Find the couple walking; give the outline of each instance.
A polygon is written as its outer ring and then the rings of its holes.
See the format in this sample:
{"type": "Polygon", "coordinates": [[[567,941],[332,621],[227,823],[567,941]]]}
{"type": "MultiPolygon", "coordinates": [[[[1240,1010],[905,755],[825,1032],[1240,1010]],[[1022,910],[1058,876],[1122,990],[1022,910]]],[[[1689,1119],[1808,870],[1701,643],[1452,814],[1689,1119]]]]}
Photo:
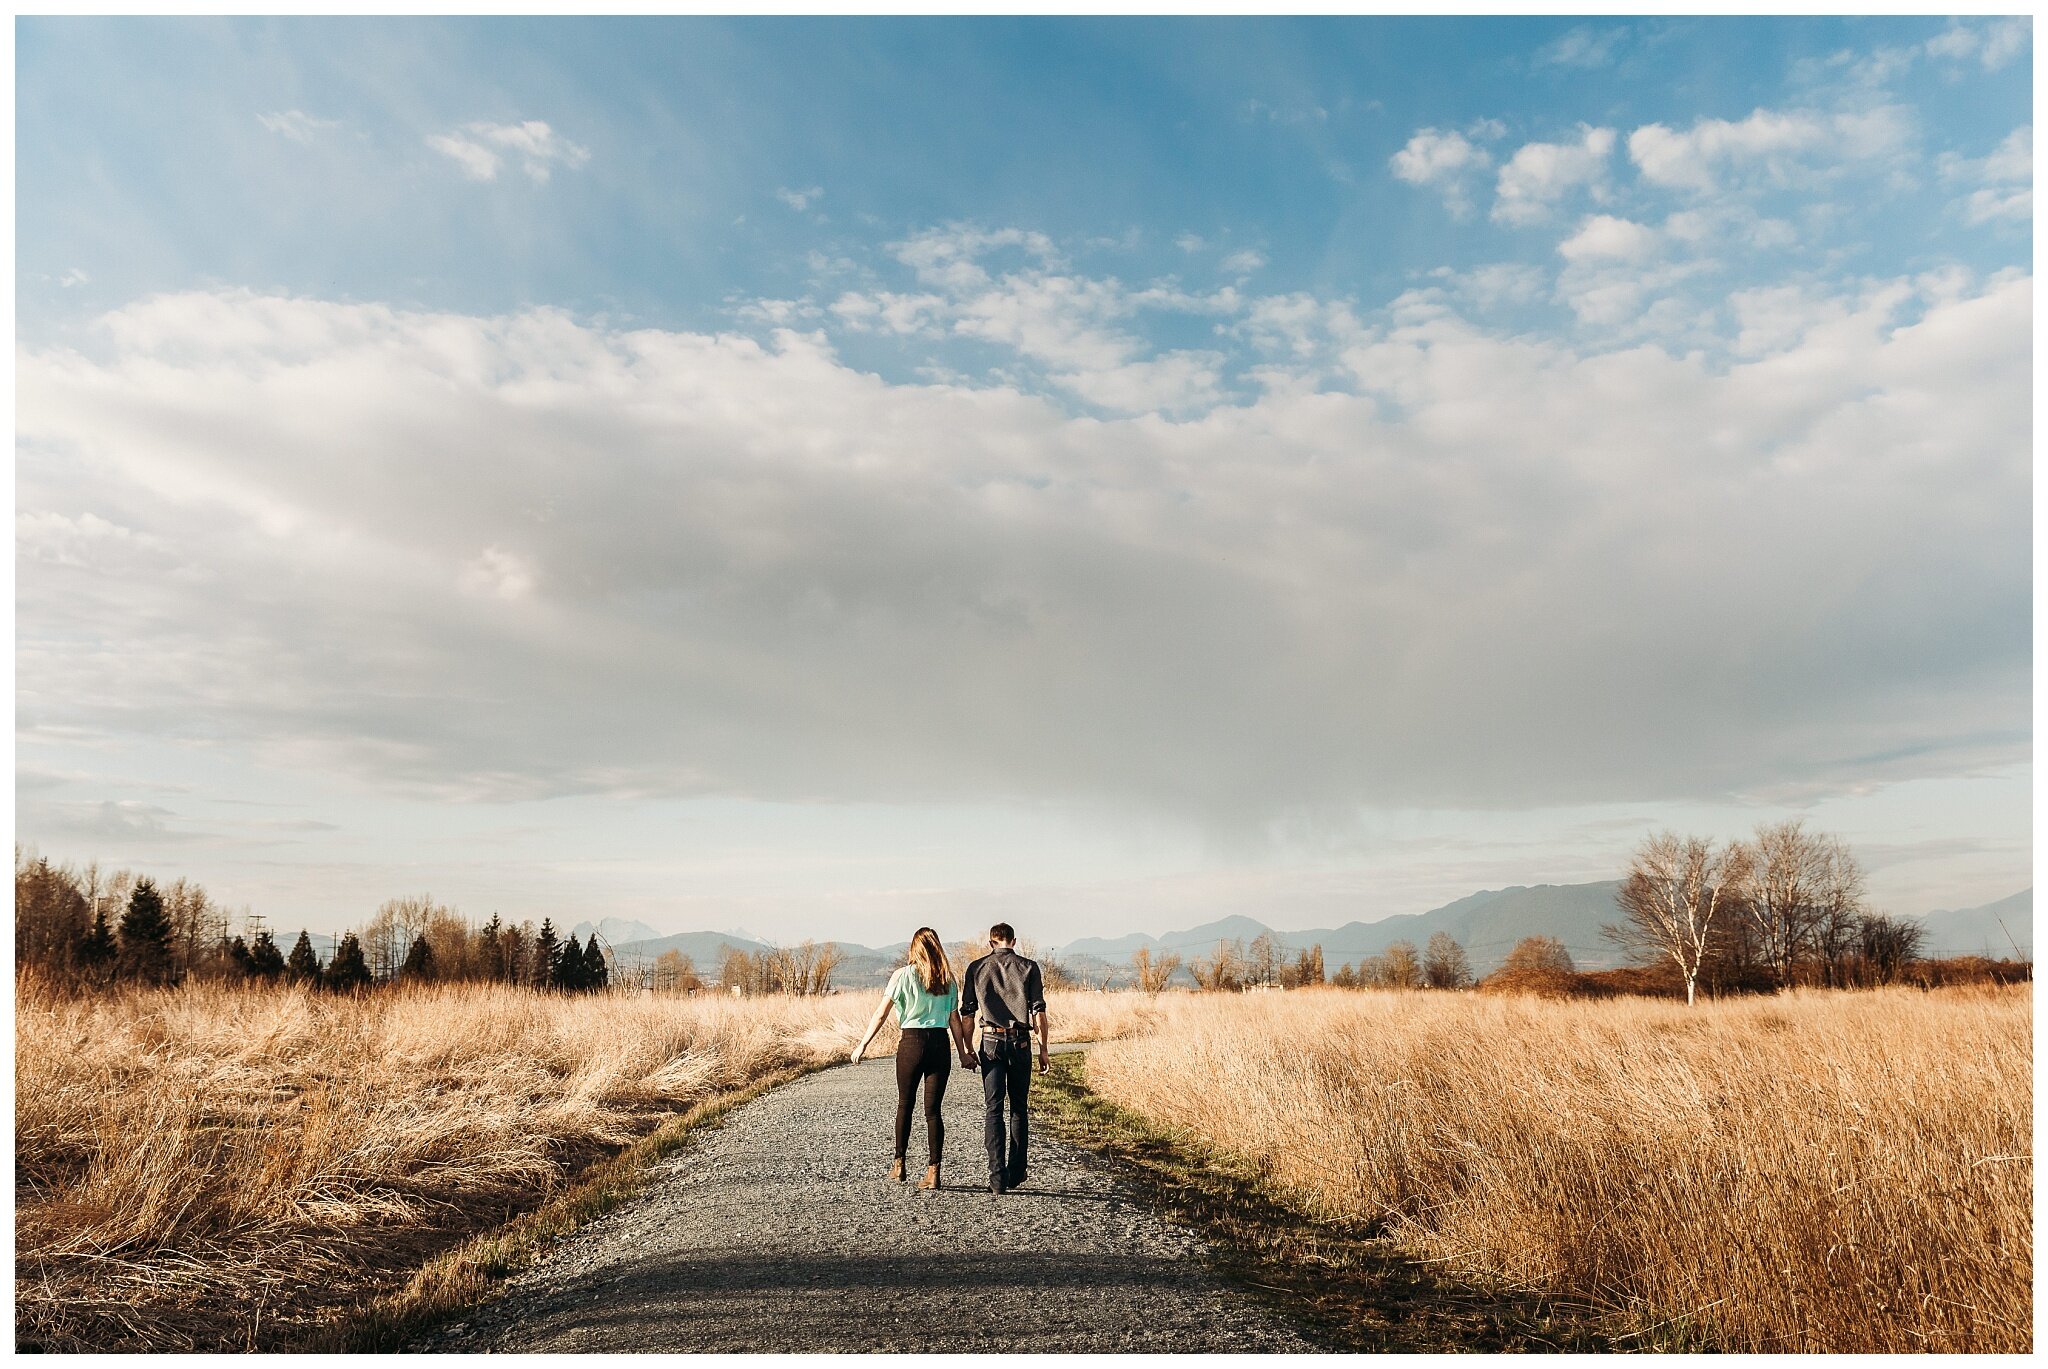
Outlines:
{"type": "Polygon", "coordinates": [[[1035,1030],[1039,1073],[1049,1068],[1049,1039],[1041,971],[1037,962],[1016,953],[1014,930],[1003,922],[989,930],[990,953],[970,961],[963,976],[955,978],[936,931],[921,927],[910,941],[909,962],[892,976],[861,1043],[850,1054],[856,1064],[894,1010],[902,1033],[896,1055],[897,1101],[893,1179],[904,1180],[916,1090],[922,1080],[930,1165],[920,1188],[939,1188],[944,1134],[941,1106],[955,1050],[963,1067],[981,1073],[985,1106],[984,1133],[991,1192],[1000,1194],[1020,1186],[1025,1178],[1032,1039],[1035,1030]]]}

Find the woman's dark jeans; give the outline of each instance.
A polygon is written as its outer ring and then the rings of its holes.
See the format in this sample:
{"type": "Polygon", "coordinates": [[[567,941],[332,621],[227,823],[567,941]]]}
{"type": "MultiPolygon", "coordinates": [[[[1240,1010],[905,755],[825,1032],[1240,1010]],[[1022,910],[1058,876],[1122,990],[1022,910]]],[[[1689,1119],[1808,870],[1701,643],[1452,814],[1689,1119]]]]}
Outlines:
{"type": "Polygon", "coordinates": [[[910,1028],[902,1031],[895,1058],[898,1095],[894,1153],[899,1160],[906,1157],[912,1121],[913,1105],[919,1080],[925,1080],[924,1105],[928,1137],[929,1163],[938,1164],[941,1160],[944,1135],[942,1103],[952,1064],[951,1035],[946,1028],[910,1028]]]}

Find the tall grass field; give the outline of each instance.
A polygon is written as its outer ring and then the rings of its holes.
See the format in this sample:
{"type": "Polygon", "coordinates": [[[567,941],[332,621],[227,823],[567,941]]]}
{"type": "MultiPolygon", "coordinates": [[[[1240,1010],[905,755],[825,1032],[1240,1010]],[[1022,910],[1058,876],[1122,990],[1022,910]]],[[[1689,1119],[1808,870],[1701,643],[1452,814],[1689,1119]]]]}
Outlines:
{"type": "MultiPolygon", "coordinates": [[[[781,1071],[842,1059],[859,1037],[876,996],[866,992],[817,997],[556,995],[497,985],[451,984],[351,996],[222,984],[75,996],[25,973],[16,986],[17,1339],[53,1350],[240,1348],[280,1346],[397,1280],[426,1257],[557,1192],[579,1171],[687,1107],[781,1071]]],[[[1126,996],[1090,996],[1062,1015],[1063,1040],[1134,1028],[1146,1007],[1126,996]]],[[[893,1051],[893,1028],[870,1049],[893,1051]]]]}
{"type": "Polygon", "coordinates": [[[1517,1286],[1587,1299],[1623,1314],[1661,1343],[1756,1351],[2030,1351],[2032,1342],[2031,995],[2022,988],[1946,991],[1802,992],[1696,1006],[1644,999],[1563,1002],[1472,994],[1316,991],[1251,995],[1162,995],[1153,1031],[1092,1049],[1087,1071],[1091,1088],[1157,1122],[1263,1164],[1274,1181],[1323,1211],[1378,1220],[1418,1257],[1517,1286]]]}
{"type": "MultiPolygon", "coordinates": [[[[2031,1008],[2026,989],[1813,993],[1685,1006],[1653,1000],[1556,1001],[1462,993],[1058,994],[1052,1003],[1057,1038],[1093,1041],[1086,1074],[1096,1091],[1206,1145],[1251,1158],[1310,1209],[1376,1219],[1416,1257],[1487,1279],[1598,1302],[1661,1343],[1758,1350],[2027,1350],[2031,1343],[2031,1008]]],[[[441,985],[352,997],[223,984],[78,997],[24,975],[17,985],[17,1316],[19,1341],[55,1350],[286,1347],[403,1280],[429,1257],[559,1193],[583,1170],[685,1109],[782,1072],[843,1058],[872,1010],[873,994],[758,998],[543,994],[503,986],[441,985]]],[[[878,1096],[878,1156],[892,1098],[878,1096]]]]}

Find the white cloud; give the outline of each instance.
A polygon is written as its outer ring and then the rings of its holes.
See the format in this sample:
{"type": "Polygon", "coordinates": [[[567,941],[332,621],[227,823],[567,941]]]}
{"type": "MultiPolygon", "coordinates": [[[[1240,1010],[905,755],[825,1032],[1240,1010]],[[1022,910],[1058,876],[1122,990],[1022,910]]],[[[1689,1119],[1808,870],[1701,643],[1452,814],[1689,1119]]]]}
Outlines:
{"type": "Polygon", "coordinates": [[[1912,138],[1911,114],[1901,106],[1887,105],[1864,110],[1830,113],[1757,109],[1740,121],[1707,118],[1680,132],[1658,122],[1637,128],[1628,137],[1628,152],[1644,180],[1658,186],[1704,193],[1716,190],[1730,180],[1760,179],[1781,186],[1847,165],[1888,160],[1903,151],[1912,138]]]}
{"type": "MultiPolygon", "coordinates": [[[[932,290],[910,296],[866,291],[844,293],[831,309],[853,331],[942,331],[1002,348],[1036,367],[1047,382],[1096,406],[1132,412],[1180,412],[1214,403],[1221,393],[1221,358],[1211,352],[1183,350],[1160,355],[1129,325],[1140,311],[1229,316],[1243,307],[1235,286],[1193,295],[1170,279],[1136,290],[1114,279],[1086,277],[1059,269],[1060,254],[1045,234],[956,223],[891,245],[891,252],[932,290]]],[[[1241,252],[1223,261],[1223,268],[1247,274],[1264,263],[1257,253],[1241,252]]]]}
{"type": "Polygon", "coordinates": [[[1585,219],[1576,233],[1559,246],[1559,253],[1573,261],[1609,259],[1639,261],[1654,254],[1660,245],[1656,230],[1629,220],[1609,215],[1593,215],[1585,219]]]}
{"type": "Polygon", "coordinates": [[[1300,364],[1356,342],[1364,330],[1347,302],[1324,300],[1306,293],[1257,297],[1249,302],[1242,317],[1228,331],[1246,340],[1265,354],[1289,357],[1300,364]]]}
{"type": "Polygon", "coordinates": [[[1397,178],[1411,184],[1435,187],[1443,194],[1447,206],[1452,213],[1461,217],[1470,210],[1469,178],[1491,166],[1490,154],[1459,131],[1424,128],[1413,134],[1407,144],[1390,158],[1390,167],[1397,178]]]}
{"type": "Polygon", "coordinates": [[[1266,257],[1261,253],[1252,249],[1243,249],[1224,258],[1220,265],[1224,272],[1240,276],[1252,274],[1262,269],[1267,263],[1266,257]]]}
{"type": "Polygon", "coordinates": [[[1548,273],[1536,267],[1517,263],[1500,262],[1480,265],[1462,273],[1447,273],[1454,290],[1483,314],[1506,307],[1519,307],[1536,303],[1546,295],[1550,283],[1548,273]]]}
{"type": "Polygon", "coordinates": [[[1591,189],[1598,200],[1616,138],[1613,129],[1582,126],[1576,143],[1531,143],[1523,145],[1499,171],[1493,219],[1513,224],[1525,224],[1546,218],[1555,204],[1570,192],[1583,187],[1591,189]]]}
{"type": "MultiPolygon", "coordinates": [[[[452,799],[622,792],[866,802],[1051,799],[1134,805],[1242,830],[1299,807],[1482,805],[1727,793],[1792,782],[1880,779],[1984,757],[2026,763],[2030,712],[2031,280],[2014,274],[1978,284],[1907,279],[1743,307],[1755,355],[1730,366],[1649,344],[1598,347],[1479,327],[1458,314],[1456,286],[1369,315],[1335,344],[1341,302],[1305,296],[1247,306],[1273,328],[1272,384],[1258,400],[1200,408],[1213,358],[1124,354],[1059,372],[1122,405],[1196,401],[1174,418],[1080,416],[1019,384],[888,383],[793,330],[768,339],[594,326],[550,310],[487,318],[235,293],[160,295],[111,314],[88,352],[31,344],[18,359],[18,508],[29,533],[17,571],[18,726],[91,744],[182,734],[271,763],[452,799]],[[1334,347],[1343,384],[1288,385],[1334,347]],[[1322,339],[1297,366],[1291,338],[1322,339]]],[[[1115,298],[1108,283],[1068,276],[1053,300],[1115,298]]],[[[1091,351],[1056,327],[1051,350],[1091,351]]]]}
{"type": "Polygon", "coordinates": [[[1192,254],[1200,252],[1205,246],[1205,240],[1200,236],[1192,232],[1185,232],[1174,238],[1175,246],[1185,253],[1192,254]]]}
{"type": "Polygon", "coordinates": [[[956,291],[985,285],[990,277],[977,259],[991,252],[1015,248],[1037,259],[1038,264],[1051,266],[1058,258],[1050,238],[1042,232],[1013,229],[991,230],[970,224],[957,223],[923,231],[888,247],[897,260],[912,268],[922,282],[956,291]]]}
{"type": "Polygon", "coordinates": [[[311,144],[322,131],[340,127],[339,121],[317,118],[297,109],[257,115],[258,123],[267,130],[297,142],[311,144]]]}
{"type": "Polygon", "coordinates": [[[81,268],[73,267],[64,271],[58,278],[58,283],[60,287],[68,289],[90,282],[91,276],[81,268]]]}
{"type": "Polygon", "coordinates": [[[1976,24],[1953,18],[1949,27],[1924,45],[1924,50],[1933,57],[1957,62],[1975,60],[1985,71],[1998,70],[2024,52],[2030,44],[2031,26],[2027,18],[2009,17],[1976,24]]]}
{"type": "Polygon", "coordinates": [[[1668,214],[1661,229],[1665,237],[1697,250],[1709,250],[1733,248],[1761,252],[1774,252],[1793,246],[1800,240],[1797,229],[1785,220],[1763,216],[1741,201],[1723,200],[1698,205],[1668,214]]]}
{"type": "Polygon", "coordinates": [[[845,292],[830,307],[830,312],[856,331],[886,331],[898,334],[910,334],[933,331],[945,308],[943,297],[927,293],[901,294],[885,291],[869,292],[845,292]]]}
{"type": "Polygon", "coordinates": [[[801,212],[805,211],[824,194],[823,187],[813,186],[807,189],[795,190],[786,187],[778,188],[775,193],[777,198],[791,209],[801,212]]]}
{"type": "Polygon", "coordinates": [[[1120,365],[1053,376],[1054,381],[1094,405],[1124,413],[1185,413],[1211,408],[1221,396],[1220,356],[1212,352],[1172,352],[1153,359],[1127,362],[1120,365]]]}
{"type": "Polygon", "coordinates": [[[1979,186],[1954,205],[1969,223],[1980,224],[2001,221],[2030,222],[2032,165],[2031,124],[2015,129],[1984,159],[1970,159],[1947,153],[1938,162],[1943,177],[1953,181],[1976,182],[1979,186]]]}
{"type": "Polygon", "coordinates": [[[454,161],[468,178],[483,182],[494,181],[506,160],[515,160],[528,177],[536,183],[547,183],[555,166],[576,169],[589,162],[589,150],[559,136],[546,122],[530,120],[515,124],[472,122],[450,132],[428,136],[426,145],[454,161]]]}
{"type": "Polygon", "coordinates": [[[1583,69],[1597,68],[1611,64],[1616,51],[1629,35],[1626,26],[1599,29],[1580,24],[1538,50],[1531,60],[1537,66],[1553,65],[1583,69]]]}

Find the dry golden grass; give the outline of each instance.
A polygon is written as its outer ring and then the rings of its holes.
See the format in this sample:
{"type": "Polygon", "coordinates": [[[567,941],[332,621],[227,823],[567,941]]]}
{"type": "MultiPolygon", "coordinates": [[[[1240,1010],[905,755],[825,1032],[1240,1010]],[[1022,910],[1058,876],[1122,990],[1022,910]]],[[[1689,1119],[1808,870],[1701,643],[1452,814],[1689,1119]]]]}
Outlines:
{"type": "MultiPolygon", "coordinates": [[[[549,996],[499,986],[447,985],[347,999],[293,990],[208,985],[98,997],[70,997],[25,976],[16,987],[17,1336],[50,1349],[243,1348],[286,1344],[324,1319],[403,1278],[431,1255],[560,1193],[577,1172],[685,1108],[793,1067],[832,1062],[850,1049],[874,1004],[869,990],[816,998],[549,996]]],[[[1142,1025],[1146,1009],[1126,995],[1066,994],[1055,1017],[1058,1039],[1094,1040],[1142,1025]]],[[[893,1027],[870,1047],[874,1055],[894,1050],[893,1027]]]]}
{"type": "Polygon", "coordinates": [[[346,999],[289,990],[209,986],[72,999],[24,980],[17,991],[17,1335],[53,1349],[273,1345],[465,1235],[539,1202],[587,1163],[643,1134],[662,1116],[777,1070],[827,1060],[851,1048],[858,1000],[545,996],[496,986],[448,986],[346,999]]]}
{"type": "Polygon", "coordinates": [[[1522,1287],[1592,1299],[1624,1311],[1659,1340],[1753,1350],[1888,1351],[2025,1351],[2031,1348],[2031,1001],[2028,989],[1795,995],[1687,1007],[1642,999],[1567,1003],[1461,994],[1311,992],[1241,996],[1162,995],[1157,1030],[1091,1050],[1090,1087],[1156,1121],[1268,1166],[1272,1178],[1326,1211],[1376,1218],[1415,1255],[1522,1287]]]}

